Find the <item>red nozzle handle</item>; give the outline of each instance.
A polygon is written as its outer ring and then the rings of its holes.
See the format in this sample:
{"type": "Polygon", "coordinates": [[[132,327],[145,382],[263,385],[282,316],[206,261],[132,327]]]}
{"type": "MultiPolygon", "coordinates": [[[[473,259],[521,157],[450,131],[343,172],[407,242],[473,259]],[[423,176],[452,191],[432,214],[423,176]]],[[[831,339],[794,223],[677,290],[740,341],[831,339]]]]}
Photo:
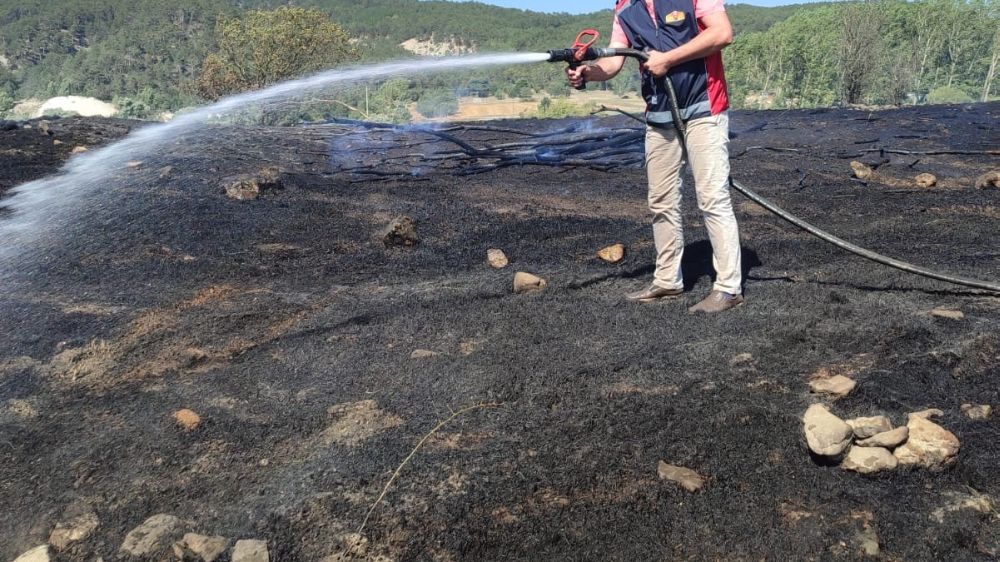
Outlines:
{"type": "Polygon", "coordinates": [[[599,31],[595,29],[585,29],[579,33],[572,48],[573,49],[578,60],[582,61],[586,51],[598,41],[600,37],[599,31]]]}

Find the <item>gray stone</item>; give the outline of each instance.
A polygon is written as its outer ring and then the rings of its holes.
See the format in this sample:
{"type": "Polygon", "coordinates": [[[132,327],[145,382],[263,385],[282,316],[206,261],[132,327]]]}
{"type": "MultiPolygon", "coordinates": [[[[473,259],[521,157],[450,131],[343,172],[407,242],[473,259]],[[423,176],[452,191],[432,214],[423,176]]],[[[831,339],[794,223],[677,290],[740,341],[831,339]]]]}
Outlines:
{"type": "Polygon", "coordinates": [[[850,164],[854,176],[859,179],[864,180],[870,179],[874,174],[874,170],[869,166],[863,163],[856,161],[852,161],[850,164]]]}
{"type": "Polygon", "coordinates": [[[865,474],[873,473],[885,470],[891,470],[897,467],[898,461],[894,455],[888,449],[880,447],[852,447],[841,464],[841,468],[865,474]]]}
{"type": "Polygon", "coordinates": [[[50,562],[49,545],[42,545],[25,552],[16,558],[13,562],[50,562]]]}
{"type": "Polygon", "coordinates": [[[835,376],[824,377],[815,379],[810,382],[810,388],[813,393],[825,394],[835,398],[841,398],[848,395],[856,386],[857,382],[848,377],[841,375],[833,375],[835,376]]]}
{"type": "Polygon", "coordinates": [[[218,536],[206,536],[193,533],[187,533],[181,540],[176,542],[173,549],[176,556],[182,560],[201,560],[205,562],[213,562],[221,556],[226,550],[229,544],[229,540],[224,537],[218,536]]]}
{"type": "Polygon", "coordinates": [[[233,548],[231,558],[232,562],[269,562],[269,556],[267,542],[258,540],[238,540],[233,548]]]}
{"type": "Polygon", "coordinates": [[[833,414],[822,404],[813,404],[806,412],[803,418],[805,435],[809,448],[816,454],[826,456],[838,456],[850,445],[853,435],[853,430],[848,424],[833,414]]]}
{"type": "Polygon", "coordinates": [[[687,491],[694,492],[703,488],[706,480],[696,472],[690,469],[678,466],[670,465],[661,460],[658,464],[658,474],[660,479],[674,482],[678,484],[687,491]]]}
{"type": "Polygon", "coordinates": [[[167,550],[182,535],[184,524],[179,518],[168,514],[158,514],[149,518],[139,526],[129,532],[120,548],[121,552],[137,557],[147,557],[167,550]]]}
{"type": "Polygon", "coordinates": [[[909,429],[906,425],[895,429],[877,434],[869,438],[858,441],[856,445],[863,447],[882,447],[892,449],[900,445],[906,441],[909,435],[909,429]]]}
{"type": "Polygon", "coordinates": [[[852,427],[855,437],[859,439],[864,439],[880,433],[886,432],[892,429],[892,422],[885,416],[874,416],[872,417],[861,417],[848,420],[846,423],[852,427]]]}

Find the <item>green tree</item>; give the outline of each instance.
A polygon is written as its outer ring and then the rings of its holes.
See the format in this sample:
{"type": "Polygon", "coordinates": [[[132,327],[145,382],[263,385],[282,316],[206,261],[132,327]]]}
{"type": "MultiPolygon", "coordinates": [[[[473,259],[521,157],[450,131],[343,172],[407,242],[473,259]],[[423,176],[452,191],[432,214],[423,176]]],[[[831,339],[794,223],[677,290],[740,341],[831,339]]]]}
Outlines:
{"type": "Polygon", "coordinates": [[[345,60],[357,58],[358,53],[346,31],[321,10],[292,7],[282,7],[274,10],[253,10],[234,18],[221,20],[216,29],[218,51],[205,58],[197,85],[199,93],[207,99],[214,99],[235,92],[261,88],[283,80],[337,65],[345,60]]]}

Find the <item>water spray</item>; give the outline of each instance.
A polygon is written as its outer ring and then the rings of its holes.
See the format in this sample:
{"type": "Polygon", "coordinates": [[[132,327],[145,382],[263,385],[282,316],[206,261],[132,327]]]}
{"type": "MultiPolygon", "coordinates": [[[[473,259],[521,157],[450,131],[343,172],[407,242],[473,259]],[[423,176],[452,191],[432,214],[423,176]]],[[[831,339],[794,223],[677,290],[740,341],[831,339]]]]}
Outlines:
{"type": "MultiPolygon", "coordinates": [[[[730,176],[728,180],[731,187],[755,203],[793,225],[837,247],[869,260],[897,269],[921,276],[949,283],[1000,293],[1000,284],[934,271],[863,248],[825,231],[786,211],[735,180],[730,176]]],[[[648,53],[630,48],[598,48],[593,46],[601,35],[596,30],[588,29],[580,32],[572,48],[548,51],[548,62],[567,63],[569,67],[575,69],[585,62],[612,57],[623,57],[636,59],[641,63],[646,63],[649,59],[648,53]]],[[[684,161],[688,161],[686,142],[686,126],[680,111],[675,90],[671,79],[668,74],[664,79],[673,125],[682,150],[684,161]]],[[[585,81],[577,89],[582,90],[586,88],[585,81]]]]}

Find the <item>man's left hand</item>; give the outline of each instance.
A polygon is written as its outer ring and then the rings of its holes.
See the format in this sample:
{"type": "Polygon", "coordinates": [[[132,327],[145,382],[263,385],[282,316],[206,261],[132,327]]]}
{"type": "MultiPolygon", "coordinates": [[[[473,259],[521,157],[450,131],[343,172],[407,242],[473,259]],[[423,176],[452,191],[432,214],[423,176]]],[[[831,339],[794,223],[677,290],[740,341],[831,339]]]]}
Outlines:
{"type": "Polygon", "coordinates": [[[669,53],[654,51],[649,51],[649,60],[643,65],[643,69],[649,72],[656,77],[661,77],[665,76],[672,66],[672,62],[669,53]]]}

